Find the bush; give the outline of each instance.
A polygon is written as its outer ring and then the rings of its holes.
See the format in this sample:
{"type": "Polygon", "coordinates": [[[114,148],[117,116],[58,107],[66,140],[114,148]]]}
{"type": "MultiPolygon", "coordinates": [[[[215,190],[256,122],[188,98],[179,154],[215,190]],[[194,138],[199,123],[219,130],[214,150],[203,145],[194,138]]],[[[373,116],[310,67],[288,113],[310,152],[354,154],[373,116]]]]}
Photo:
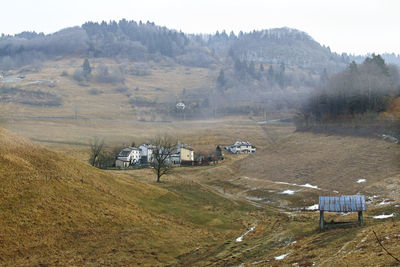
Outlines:
{"type": "Polygon", "coordinates": [[[103,93],[103,91],[95,88],[91,88],[89,91],[89,94],[92,95],[98,95],[103,93]]]}
{"type": "Polygon", "coordinates": [[[125,79],[123,73],[120,68],[104,66],[99,66],[98,69],[96,78],[97,82],[102,83],[109,83],[113,84],[118,83],[123,83],[125,79]]]}
{"type": "Polygon", "coordinates": [[[85,80],[85,78],[83,74],[83,70],[80,68],[79,68],[75,70],[73,74],[73,79],[78,82],[81,82],[85,80]]]}
{"type": "Polygon", "coordinates": [[[69,76],[69,73],[65,70],[63,70],[60,75],[60,76],[65,77],[69,76]]]}

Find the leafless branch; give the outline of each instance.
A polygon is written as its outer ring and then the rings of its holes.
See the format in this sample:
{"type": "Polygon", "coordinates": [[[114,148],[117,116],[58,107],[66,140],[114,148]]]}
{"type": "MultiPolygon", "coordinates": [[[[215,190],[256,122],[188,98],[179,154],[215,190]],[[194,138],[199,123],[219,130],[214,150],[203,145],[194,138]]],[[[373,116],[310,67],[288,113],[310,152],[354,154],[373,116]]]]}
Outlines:
{"type": "Polygon", "coordinates": [[[375,231],[373,230],[372,230],[375,236],[378,243],[387,254],[393,258],[398,262],[400,262],[400,260],[397,258],[386,249],[383,245],[381,241],[378,237],[375,231]]]}

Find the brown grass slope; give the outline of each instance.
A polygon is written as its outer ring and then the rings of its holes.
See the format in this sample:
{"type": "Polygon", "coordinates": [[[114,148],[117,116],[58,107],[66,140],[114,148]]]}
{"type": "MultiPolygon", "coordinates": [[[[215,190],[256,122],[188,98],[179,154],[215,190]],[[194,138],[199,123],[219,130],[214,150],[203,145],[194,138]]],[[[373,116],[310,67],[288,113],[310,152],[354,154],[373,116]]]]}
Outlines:
{"type": "MultiPolygon", "coordinates": [[[[169,190],[134,181],[133,179],[100,171],[66,156],[58,154],[17,136],[6,130],[0,128],[0,264],[25,265],[49,264],[71,265],[92,264],[123,265],[134,264],[157,265],[178,263],[178,256],[189,252],[200,245],[213,242],[221,237],[218,227],[203,227],[192,218],[183,216],[194,211],[181,209],[178,214],[167,210],[170,205],[186,201],[183,197],[169,190]]],[[[210,220],[216,217],[222,221],[229,221],[230,212],[222,209],[225,216],[219,216],[207,211],[203,212],[210,220]]],[[[229,222],[225,232],[228,236],[233,227],[229,222]]],[[[225,207],[231,205],[224,202],[225,207]]],[[[202,194],[207,198],[206,191],[202,194]]],[[[240,227],[240,222],[234,225],[240,227]]]]}
{"type": "Polygon", "coordinates": [[[331,192],[336,190],[343,194],[354,194],[358,192],[365,192],[368,186],[396,176],[400,171],[400,146],[372,138],[366,138],[343,136],[316,135],[309,133],[294,133],[283,138],[279,141],[241,162],[239,168],[242,174],[266,180],[293,183],[300,185],[308,183],[331,192]],[[366,183],[356,183],[360,179],[366,179],[366,183]]]}

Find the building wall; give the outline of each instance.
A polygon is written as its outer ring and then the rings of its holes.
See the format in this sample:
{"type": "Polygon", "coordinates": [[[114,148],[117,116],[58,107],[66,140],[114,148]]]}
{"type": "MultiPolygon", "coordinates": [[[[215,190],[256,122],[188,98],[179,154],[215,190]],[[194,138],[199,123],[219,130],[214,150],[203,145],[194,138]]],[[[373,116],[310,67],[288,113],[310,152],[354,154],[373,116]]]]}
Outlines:
{"type": "Polygon", "coordinates": [[[117,159],[115,163],[116,167],[119,168],[128,168],[129,166],[129,162],[124,161],[120,160],[117,159]]]}
{"type": "Polygon", "coordinates": [[[191,150],[185,148],[181,148],[181,161],[194,161],[194,152],[191,150]]]}

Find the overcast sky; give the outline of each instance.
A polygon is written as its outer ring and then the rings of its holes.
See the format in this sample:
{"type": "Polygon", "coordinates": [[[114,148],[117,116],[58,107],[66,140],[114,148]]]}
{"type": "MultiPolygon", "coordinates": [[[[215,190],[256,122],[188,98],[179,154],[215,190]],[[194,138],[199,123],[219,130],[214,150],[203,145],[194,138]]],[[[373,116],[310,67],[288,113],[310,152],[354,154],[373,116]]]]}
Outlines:
{"type": "Polygon", "coordinates": [[[23,31],[33,31],[51,33],[67,27],[80,25],[87,21],[118,20],[124,18],[132,20],[152,21],[159,25],[189,33],[211,33],[225,29],[228,33],[232,30],[237,34],[240,30],[247,31],[265,29],[285,26],[305,31],[322,44],[330,46],[331,50],[339,53],[343,52],[359,54],[391,52],[400,53],[400,0],[242,0],[120,0],[1,0],[0,7],[0,33],[13,34],[23,31]]]}

